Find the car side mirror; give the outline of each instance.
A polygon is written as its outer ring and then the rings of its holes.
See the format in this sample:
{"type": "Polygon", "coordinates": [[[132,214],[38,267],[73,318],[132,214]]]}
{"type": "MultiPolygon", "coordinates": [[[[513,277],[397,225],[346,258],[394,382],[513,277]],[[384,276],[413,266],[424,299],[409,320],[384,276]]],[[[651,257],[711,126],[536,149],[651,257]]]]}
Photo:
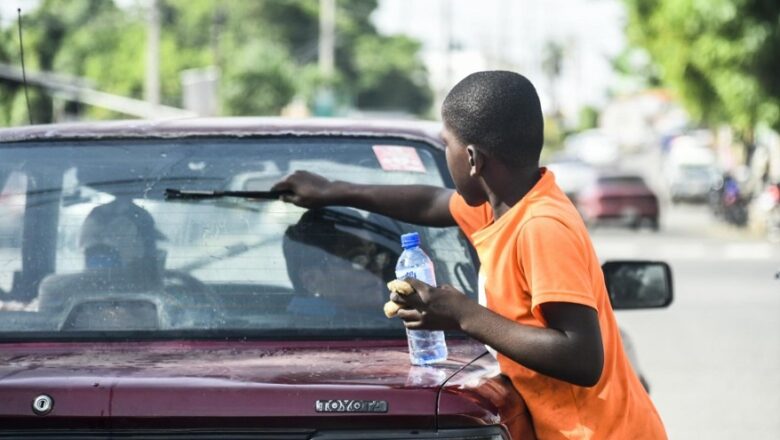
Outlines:
{"type": "Polygon", "coordinates": [[[673,296],[672,274],[670,266],[666,262],[650,261],[608,261],[602,265],[606,285],[613,309],[618,310],[625,309],[666,308],[672,302],[673,296]]]}

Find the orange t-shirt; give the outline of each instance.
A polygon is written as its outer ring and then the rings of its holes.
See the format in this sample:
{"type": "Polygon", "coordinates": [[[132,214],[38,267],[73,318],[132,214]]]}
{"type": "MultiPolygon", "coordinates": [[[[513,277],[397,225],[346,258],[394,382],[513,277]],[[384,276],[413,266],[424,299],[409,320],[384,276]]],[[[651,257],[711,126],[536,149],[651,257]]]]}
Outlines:
{"type": "Polygon", "coordinates": [[[601,378],[594,387],[580,387],[533,371],[498,353],[497,358],[503,373],[509,377],[524,399],[532,417],[537,437],[543,439],[666,439],[666,434],[658,413],[634,372],[624,351],[617,323],[609,301],[601,268],[586,228],[577,210],[556,184],[552,171],[544,170],[541,178],[528,194],[495,222],[489,202],[477,207],[469,207],[460,195],[454,194],[450,201],[450,211],[458,224],[474,245],[481,262],[479,277],[480,303],[504,317],[524,325],[544,327],[546,323],[539,305],[548,302],[565,302],[581,304],[597,310],[603,342],[604,364],[601,378]]]}

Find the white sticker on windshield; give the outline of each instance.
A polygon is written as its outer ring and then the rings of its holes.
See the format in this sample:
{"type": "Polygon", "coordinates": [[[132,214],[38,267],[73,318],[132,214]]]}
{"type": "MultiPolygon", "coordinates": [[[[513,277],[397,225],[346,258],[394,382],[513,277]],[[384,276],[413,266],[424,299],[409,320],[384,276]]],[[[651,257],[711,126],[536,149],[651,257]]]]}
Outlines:
{"type": "Polygon", "coordinates": [[[381,168],[385,171],[399,171],[425,173],[426,171],[421,159],[417,151],[414,147],[404,146],[380,145],[374,145],[373,150],[380,164],[381,168]]]}

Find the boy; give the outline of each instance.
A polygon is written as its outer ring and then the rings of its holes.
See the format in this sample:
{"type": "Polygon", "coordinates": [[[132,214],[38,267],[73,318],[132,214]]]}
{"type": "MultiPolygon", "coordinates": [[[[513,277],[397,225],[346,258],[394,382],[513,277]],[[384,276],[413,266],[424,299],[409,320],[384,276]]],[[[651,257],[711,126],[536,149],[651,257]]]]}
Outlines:
{"type": "Polygon", "coordinates": [[[539,100],[533,85],[520,74],[503,71],[474,72],[451,89],[442,106],[447,163],[457,191],[424,186],[357,185],[336,181],[332,182],[310,173],[297,172],[275,185],[274,189],[292,191],[284,200],[301,206],[348,205],[392,216],[404,221],[434,226],[459,226],[470,239],[482,261],[479,276],[480,305],[450,286],[434,287],[409,279],[416,292],[409,296],[390,295],[402,308],[398,315],[409,329],[459,329],[495,350],[502,372],[510,378],[527,403],[538,439],[666,439],[662,422],[625,356],[599,263],[584,224],[573,205],[555,183],[553,174],[538,165],[543,141],[543,119],[539,100]]]}

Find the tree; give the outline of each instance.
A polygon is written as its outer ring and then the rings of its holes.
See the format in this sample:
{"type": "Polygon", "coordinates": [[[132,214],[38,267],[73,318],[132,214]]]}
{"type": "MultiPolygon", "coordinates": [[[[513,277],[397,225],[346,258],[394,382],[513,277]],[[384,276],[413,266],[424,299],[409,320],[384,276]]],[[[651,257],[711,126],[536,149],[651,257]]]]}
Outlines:
{"type": "Polygon", "coordinates": [[[646,49],[658,66],[662,81],[676,92],[691,115],[702,122],[712,124],[729,123],[748,145],[752,143],[755,126],[762,121],[780,132],[780,83],[776,80],[780,67],[780,2],[768,0],[625,0],[629,14],[628,36],[631,42],[646,49]]]}
{"type": "MultiPolygon", "coordinates": [[[[380,36],[369,18],[377,6],[377,0],[337,0],[336,75],[329,79],[316,73],[319,4],[318,0],[290,0],[223,2],[215,0],[159,0],[162,33],[160,46],[161,100],[163,104],[181,106],[180,72],[186,69],[216,65],[221,71],[220,87],[223,113],[233,115],[276,114],[297,95],[312,102],[320,84],[327,84],[336,90],[342,102],[368,107],[398,110],[421,114],[426,112],[432,100],[425,70],[419,59],[420,44],[405,37],[380,36]]],[[[43,0],[38,8],[25,14],[25,49],[29,71],[45,70],[89,78],[96,89],[139,99],[143,98],[146,39],[146,11],[142,2],[120,8],[113,2],[105,0],[43,0]]],[[[17,83],[0,81],[0,123],[22,124],[27,122],[27,113],[19,96],[22,90],[17,83]]],[[[15,26],[0,30],[0,62],[18,64],[18,41],[15,26]]],[[[52,98],[42,91],[30,89],[35,122],[49,122],[52,118],[52,98]]],[[[104,110],[88,108],[90,118],[107,118],[117,116],[104,110]]]]}
{"type": "Polygon", "coordinates": [[[355,47],[354,63],[358,73],[356,79],[356,102],[358,107],[363,108],[390,110],[404,109],[420,115],[429,109],[432,101],[432,93],[427,84],[427,72],[422,62],[416,55],[420,46],[418,42],[403,36],[372,36],[360,39],[355,47]]]}

